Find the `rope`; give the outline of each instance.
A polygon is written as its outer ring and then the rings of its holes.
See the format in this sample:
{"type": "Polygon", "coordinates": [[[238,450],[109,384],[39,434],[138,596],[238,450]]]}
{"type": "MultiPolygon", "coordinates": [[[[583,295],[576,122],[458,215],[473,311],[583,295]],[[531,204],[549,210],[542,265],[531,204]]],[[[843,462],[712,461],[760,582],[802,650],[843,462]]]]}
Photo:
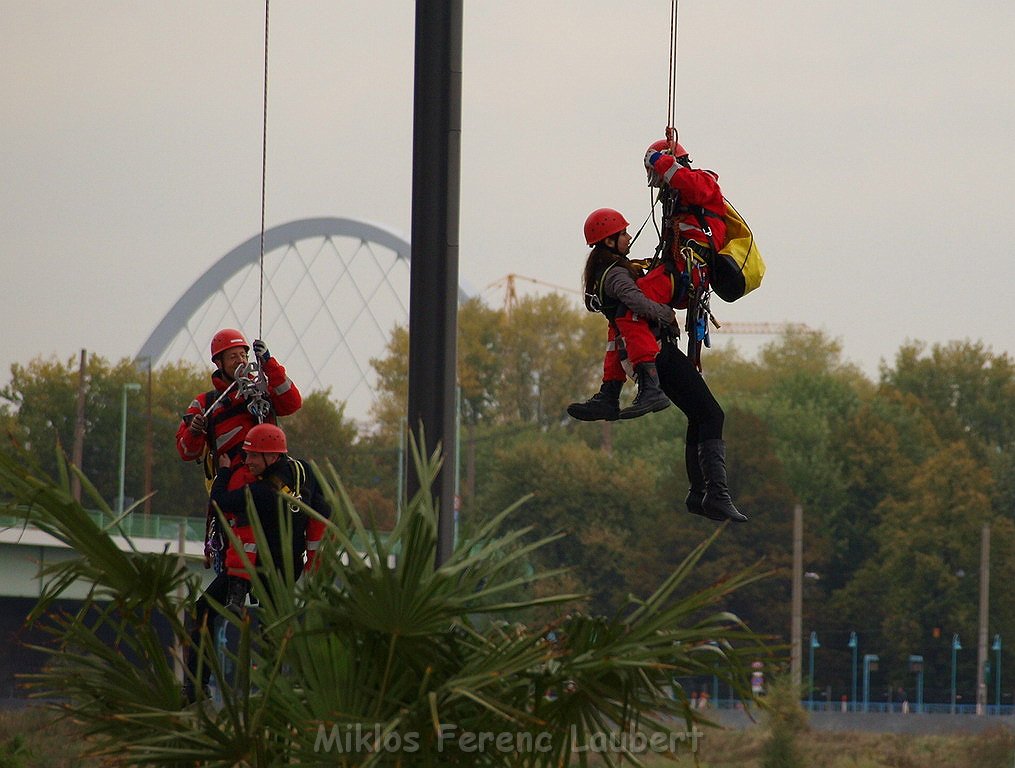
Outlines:
{"type": "Polygon", "coordinates": [[[670,33],[669,66],[667,123],[665,135],[672,152],[677,141],[677,132],[675,126],[676,93],[677,73],[677,24],[678,0],[671,0],[670,33]]]}
{"type": "Polygon", "coordinates": [[[260,269],[258,338],[263,338],[263,305],[264,283],[264,251],[265,229],[266,189],[267,122],[268,96],[269,10],[269,0],[265,0],[264,64],[263,88],[262,141],[262,165],[261,169],[262,181],[261,187],[260,254],[259,265],[260,269]]]}

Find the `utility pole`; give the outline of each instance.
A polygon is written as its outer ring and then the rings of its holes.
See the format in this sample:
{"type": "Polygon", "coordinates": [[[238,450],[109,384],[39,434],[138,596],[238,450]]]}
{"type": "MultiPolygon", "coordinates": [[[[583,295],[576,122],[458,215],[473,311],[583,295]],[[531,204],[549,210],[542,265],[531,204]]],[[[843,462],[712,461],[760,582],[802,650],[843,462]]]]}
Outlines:
{"type": "MultiPolygon", "coordinates": [[[[463,0],[434,0],[416,3],[415,42],[408,380],[408,428],[418,435],[426,433],[418,448],[428,457],[440,443],[445,460],[431,490],[439,504],[436,565],[444,563],[453,551],[455,495],[456,418],[455,407],[459,235],[463,0]]],[[[408,499],[421,487],[412,462],[408,463],[407,480],[408,499]]]]}
{"type": "MultiPolygon", "coordinates": [[[[72,450],[72,463],[79,471],[82,467],[83,457],[83,448],[85,424],[86,376],[86,350],[82,349],[80,355],[79,373],[74,434],[72,450]]],[[[78,475],[73,472],[71,480],[72,495],[75,501],[81,502],[81,483],[78,475]]]]}
{"type": "Polygon", "coordinates": [[[151,511],[152,478],[153,464],[153,429],[152,406],[153,395],[152,384],[152,359],[148,357],[147,403],[146,420],[144,474],[144,493],[145,499],[143,509],[146,521],[150,517],[151,511]]]}
{"type": "Polygon", "coordinates": [[[802,506],[798,504],[794,506],[793,535],[792,619],[791,642],[791,683],[798,692],[802,682],[802,602],[803,580],[803,513],[802,506]]]}
{"type": "Polygon", "coordinates": [[[979,592],[979,625],[977,649],[976,715],[982,715],[986,713],[987,703],[987,684],[985,676],[988,648],[987,642],[988,634],[989,591],[990,529],[989,523],[982,526],[981,543],[980,575],[979,592]]]}

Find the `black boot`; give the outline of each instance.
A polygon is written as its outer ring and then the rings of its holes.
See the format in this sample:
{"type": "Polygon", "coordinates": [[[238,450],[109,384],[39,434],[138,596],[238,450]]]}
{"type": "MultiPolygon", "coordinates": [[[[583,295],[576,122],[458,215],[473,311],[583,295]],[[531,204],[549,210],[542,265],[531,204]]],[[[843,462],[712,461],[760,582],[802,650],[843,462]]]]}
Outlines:
{"type": "Polygon", "coordinates": [[[685,465],[690,485],[685,501],[687,512],[714,520],[721,521],[726,519],[726,515],[706,512],[703,507],[705,492],[705,479],[702,473],[699,457],[699,448],[697,443],[685,443],[685,465]]]}
{"type": "Polygon", "coordinates": [[[638,392],[631,405],[621,410],[620,419],[632,419],[653,412],[661,411],[672,403],[660,388],[657,369],[654,362],[638,363],[635,367],[635,374],[638,386],[638,392]]]}
{"type": "Polygon", "coordinates": [[[249,582],[241,578],[230,577],[228,583],[228,588],[227,599],[225,607],[237,614],[242,613],[246,605],[246,600],[249,589],[249,582]]]}
{"type": "Polygon", "coordinates": [[[624,380],[604,381],[599,392],[583,403],[571,403],[567,408],[568,415],[577,420],[586,421],[595,421],[599,420],[614,421],[618,419],[620,414],[619,399],[624,382],[624,380]]]}
{"type": "Polygon", "coordinates": [[[705,492],[702,504],[704,514],[713,519],[727,519],[737,522],[743,522],[749,519],[734,506],[728,487],[725,460],[725,442],[719,438],[702,441],[699,445],[699,457],[701,468],[705,481],[705,492]]]}

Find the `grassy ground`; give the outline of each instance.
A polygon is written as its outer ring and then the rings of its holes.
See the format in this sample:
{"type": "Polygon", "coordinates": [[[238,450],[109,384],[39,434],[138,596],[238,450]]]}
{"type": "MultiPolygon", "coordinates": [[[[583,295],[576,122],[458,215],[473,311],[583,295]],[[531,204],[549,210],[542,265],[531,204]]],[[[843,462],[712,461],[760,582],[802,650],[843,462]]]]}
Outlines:
{"type": "MultiPolygon", "coordinates": [[[[745,731],[723,731],[708,729],[699,742],[698,755],[701,768],[1013,768],[1015,764],[1015,732],[1001,726],[977,736],[919,736],[861,733],[838,733],[805,731],[794,736],[799,763],[766,756],[765,746],[770,736],[765,728],[755,728],[745,731]]],[[[109,764],[81,757],[84,744],[80,731],[69,721],[54,721],[53,715],[41,709],[0,711],[0,768],[100,768],[109,764]]],[[[674,763],[661,756],[648,755],[643,761],[651,768],[671,767],[674,763]]],[[[678,764],[693,765],[689,750],[685,747],[678,750],[678,764]]]]}
{"type": "MultiPolygon", "coordinates": [[[[701,740],[698,753],[701,768],[848,768],[1012,768],[1015,763],[1015,732],[1000,726],[994,730],[974,736],[921,736],[867,733],[840,733],[809,731],[797,734],[795,738],[800,763],[764,759],[765,743],[770,738],[767,730],[760,728],[743,731],[707,731],[701,740]]],[[[648,763],[654,768],[673,764],[661,758],[648,763]]],[[[684,751],[680,761],[688,765],[693,764],[684,751]]]]}
{"type": "Polygon", "coordinates": [[[105,763],[82,758],[83,745],[81,730],[67,720],[57,720],[53,713],[39,708],[0,710],[0,768],[98,768],[105,763]]]}

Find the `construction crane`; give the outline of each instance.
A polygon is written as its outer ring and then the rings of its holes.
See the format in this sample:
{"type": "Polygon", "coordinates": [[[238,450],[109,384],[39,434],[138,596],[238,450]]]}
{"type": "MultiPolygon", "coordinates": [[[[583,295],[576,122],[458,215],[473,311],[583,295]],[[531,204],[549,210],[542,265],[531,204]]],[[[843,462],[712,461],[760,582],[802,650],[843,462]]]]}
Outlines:
{"type": "Polygon", "coordinates": [[[518,299],[516,288],[516,281],[520,280],[557,291],[581,295],[581,291],[571,287],[567,287],[551,283],[538,279],[514,273],[509,274],[485,287],[484,292],[493,288],[503,287],[504,293],[504,304],[505,312],[509,318],[517,304],[518,299]]]}

